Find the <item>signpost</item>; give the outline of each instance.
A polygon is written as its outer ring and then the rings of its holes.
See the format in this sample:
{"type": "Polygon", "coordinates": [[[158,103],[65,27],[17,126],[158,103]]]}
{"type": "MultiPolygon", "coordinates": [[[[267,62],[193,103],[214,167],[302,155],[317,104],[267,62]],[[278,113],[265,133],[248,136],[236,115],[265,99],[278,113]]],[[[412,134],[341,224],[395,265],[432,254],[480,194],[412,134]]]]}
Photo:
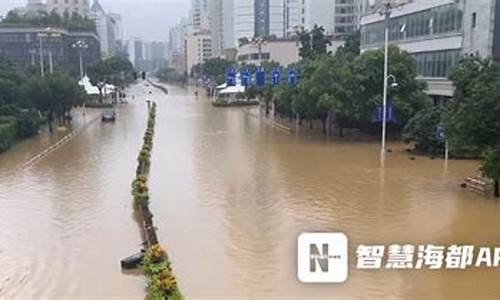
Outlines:
{"type": "Polygon", "coordinates": [[[244,69],[241,73],[241,78],[242,86],[247,87],[250,85],[250,73],[248,69],[244,69]]]}
{"type": "Polygon", "coordinates": [[[280,85],[281,81],[281,72],[279,68],[275,68],[273,71],[272,76],[272,84],[273,86],[277,86],[280,85]]]}
{"type": "Polygon", "coordinates": [[[257,70],[256,75],[256,85],[260,88],[261,88],[265,86],[266,76],[265,71],[263,67],[259,67],[257,70]]]}
{"type": "Polygon", "coordinates": [[[292,87],[297,85],[298,81],[298,75],[296,70],[294,69],[289,69],[288,74],[288,85],[292,87]]]}
{"type": "Polygon", "coordinates": [[[436,129],[436,137],[438,141],[445,144],[445,161],[448,162],[449,156],[449,147],[448,143],[446,130],[443,125],[438,125],[436,129]]]}
{"type": "Polygon", "coordinates": [[[227,86],[236,86],[236,70],[234,69],[230,69],[226,74],[226,82],[227,86]]]}
{"type": "MultiPolygon", "coordinates": [[[[395,123],[397,122],[395,110],[395,106],[391,103],[388,104],[386,111],[386,122],[390,122],[395,123]]],[[[384,121],[384,110],[383,106],[378,106],[375,110],[373,119],[371,120],[375,123],[384,121]]]]}

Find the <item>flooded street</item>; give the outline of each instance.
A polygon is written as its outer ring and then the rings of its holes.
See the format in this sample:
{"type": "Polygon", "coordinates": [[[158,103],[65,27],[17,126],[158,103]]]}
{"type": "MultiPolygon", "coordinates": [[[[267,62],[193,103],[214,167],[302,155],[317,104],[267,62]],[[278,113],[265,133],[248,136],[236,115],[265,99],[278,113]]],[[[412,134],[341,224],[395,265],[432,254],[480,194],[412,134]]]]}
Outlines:
{"type": "MultiPolygon", "coordinates": [[[[465,271],[393,270],[355,271],[355,247],[359,244],[469,244],[477,246],[500,246],[500,203],[462,190],[458,183],[478,169],[475,161],[450,161],[447,171],[443,161],[420,157],[411,162],[403,144],[391,144],[385,172],[380,172],[379,143],[373,142],[327,140],[322,136],[298,135],[273,128],[241,109],[216,109],[203,96],[195,97],[193,89],[169,87],[169,96],[154,88],[152,97],[158,104],[156,132],[150,179],[151,203],[160,240],[169,253],[181,289],[188,299],[477,299],[500,299],[500,270],[472,268],[465,271]],[[297,236],[308,231],[336,231],[347,233],[350,246],[350,277],[345,284],[301,284],[297,278],[297,236]]],[[[119,267],[120,259],[138,250],[141,242],[138,228],[132,217],[133,211],[130,184],[135,175],[136,159],[146,124],[146,106],[143,99],[151,88],[140,85],[131,88],[136,100],[117,109],[118,120],[115,124],[94,123],[60,149],[25,170],[23,164],[51,143],[46,134],[18,144],[0,158],[0,299],[143,299],[145,284],[143,277],[122,274],[119,267]]]]}

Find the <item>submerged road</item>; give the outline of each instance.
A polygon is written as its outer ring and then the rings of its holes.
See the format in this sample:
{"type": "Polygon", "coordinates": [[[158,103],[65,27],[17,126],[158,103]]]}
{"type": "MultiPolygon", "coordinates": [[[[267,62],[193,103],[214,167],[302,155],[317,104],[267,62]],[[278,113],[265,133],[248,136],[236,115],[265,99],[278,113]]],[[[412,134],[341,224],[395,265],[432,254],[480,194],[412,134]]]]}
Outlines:
{"type": "Polygon", "coordinates": [[[465,271],[355,271],[354,247],[360,243],[375,244],[407,243],[449,245],[454,243],[491,246],[500,245],[500,207],[498,203],[461,190],[457,184],[478,169],[478,163],[471,161],[451,161],[446,172],[442,161],[422,158],[410,161],[401,144],[392,144],[385,174],[380,173],[377,142],[325,140],[322,136],[289,134],[268,125],[239,109],[216,109],[201,95],[195,98],[193,89],[169,87],[169,95],[141,83],[132,87],[129,93],[136,99],[117,108],[118,118],[115,124],[95,123],[60,149],[25,170],[21,168],[24,162],[52,142],[44,135],[18,144],[12,150],[0,155],[0,262],[0,298],[13,299],[35,298],[64,299],[143,299],[145,283],[141,276],[121,274],[118,263],[119,259],[137,250],[140,243],[138,228],[132,217],[130,185],[135,173],[137,153],[141,145],[147,117],[146,97],[159,103],[151,173],[151,205],[160,240],[169,253],[181,288],[189,299],[475,299],[498,299],[500,270],[473,269],[465,271]],[[350,238],[350,276],[345,284],[305,285],[298,282],[296,274],[296,238],[303,231],[344,231],[350,238]]]}

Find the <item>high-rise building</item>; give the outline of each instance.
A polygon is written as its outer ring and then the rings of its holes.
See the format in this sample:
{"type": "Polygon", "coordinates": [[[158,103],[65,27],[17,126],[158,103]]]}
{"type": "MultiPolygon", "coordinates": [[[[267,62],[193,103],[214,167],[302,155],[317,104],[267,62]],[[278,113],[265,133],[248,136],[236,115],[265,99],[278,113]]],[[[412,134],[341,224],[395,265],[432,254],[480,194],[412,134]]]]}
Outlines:
{"type": "Polygon", "coordinates": [[[134,43],[134,64],[136,68],[137,69],[141,69],[143,65],[144,57],[144,49],[143,42],[141,39],[137,38],[135,38],[134,43]]]}
{"type": "Polygon", "coordinates": [[[185,41],[187,34],[190,29],[190,24],[188,18],[182,18],[178,25],[174,26],[169,29],[169,38],[168,49],[169,55],[176,54],[184,53],[185,41]]]}
{"type": "Polygon", "coordinates": [[[204,62],[212,57],[212,43],[211,36],[209,32],[198,32],[194,31],[189,33],[186,39],[186,68],[187,72],[191,71],[193,66],[204,62]]]}
{"type": "Polygon", "coordinates": [[[116,39],[115,34],[117,25],[115,20],[109,15],[108,15],[100,4],[98,0],[94,0],[94,2],[91,8],[90,18],[95,21],[96,25],[97,32],[99,36],[101,43],[101,49],[103,58],[111,56],[115,53],[116,43],[116,39]]]}
{"type": "Polygon", "coordinates": [[[182,18],[178,25],[174,26],[169,29],[168,54],[168,60],[169,66],[173,68],[180,73],[186,72],[186,39],[187,35],[190,30],[191,26],[189,19],[185,18],[182,18]]]}
{"type": "Polygon", "coordinates": [[[291,36],[295,34],[298,30],[301,24],[301,0],[286,0],[285,4],[284,21],[285,36],[291,36]]]}
{"type": "Polygon", "coordinates": [[[210,25],[209,14],[210,14],[209,9],[209,0],[192,0],[191,4],[190,17],[193,30],[208,30],[210,25]]]}
{"type": "Polygon", "coordinates": [[[234,18],[234,0],[223,0],[222,7],[222,23],[223,49],[228,49],[236,47],[235,41],[234,18]]]}
{"type": "Polygon", "coordinates": [[[279,38],[286,36],[285,19],[286,6],[287,2],[283,0],[234,0],[234,44],[237,45],[238,41],[243,38],[251,39],[255,37],[266,37],[273,36],[279,38]]]}
{"type": "Polygon", "coordinates": [[[110,13],[109,16],[110,17],[114,20],[113,21],[114,26],[113,26],[115,38],[118,41],[122,41],[122,43],[124,38],[123,25],[122,15],[115,13],[110,13]]]}
{"type": "Polygon", "coordinates": [[[47,11],[47,7],[45,3],[42,2],[42,0],[28,0],[28,2],[26,6],[26,11],[28,12],[32,12],[34,13],[42,11],[47,11]]]}
{"type": "Polygon", "coordinates": [[[325,30],[326,34],[331,35],[343,35],[355,32],[359,26],[359,19],[362,13],[363,2],[367,0],[304,0],[301,5],[301,9],[300,26],[308,30],[312,29],[315,25],[322,26],[325,30]]]}
{"type": "Polygon", "coordinates": [[[213,56],[217,57],[222,55],[224,47],[224,5],[223,0],[209,0],[209,30],[211,34],[212,46],[213,56]]]}
{"type": "Polygon", "coordinates": [[[158,41],[154,41],[150,43],[151,59],[154,60],[166,60],[166,47],[164,42],[158,41]]]}
{"type": "Polygon", "coordinates": [[[71,16],[75,13],[81,16],[88,17],[90,12],[90,7],[89,0],[47,0],[46,3],[48,12],[56,11],[57,14],[71,16]]]}

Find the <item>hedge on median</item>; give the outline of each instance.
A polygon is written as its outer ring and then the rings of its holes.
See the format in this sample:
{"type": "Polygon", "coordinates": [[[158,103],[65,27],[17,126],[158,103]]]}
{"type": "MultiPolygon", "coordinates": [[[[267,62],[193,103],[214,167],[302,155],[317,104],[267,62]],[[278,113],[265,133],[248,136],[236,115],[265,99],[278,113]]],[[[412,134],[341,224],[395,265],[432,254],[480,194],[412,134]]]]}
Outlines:
{"type": "Polygon", "coordinates": [[[132,184],[132,194],[134,198],[134,206],[139,215],[139,221],[146,235],[146,241],[148,246],[142,264],[142,269],[148,281],[148,299],[153,300],[175,300],[184,299],[178,287],[176,279],[173,273],[171,265],[166,252],[157,242],[156,234],[152,225],[152,215],[149,209],[149,197],[148,179],[151,163],[151,154],[153,147],[153,143],[156,112],[156,103],[153,103],[152,108],[150,109],[146,132],[143,138],[143,145],[138,156],[138,165],[136,177],[132,184]],[[155,235],[149,239],[148,235],[155,235]]]}

